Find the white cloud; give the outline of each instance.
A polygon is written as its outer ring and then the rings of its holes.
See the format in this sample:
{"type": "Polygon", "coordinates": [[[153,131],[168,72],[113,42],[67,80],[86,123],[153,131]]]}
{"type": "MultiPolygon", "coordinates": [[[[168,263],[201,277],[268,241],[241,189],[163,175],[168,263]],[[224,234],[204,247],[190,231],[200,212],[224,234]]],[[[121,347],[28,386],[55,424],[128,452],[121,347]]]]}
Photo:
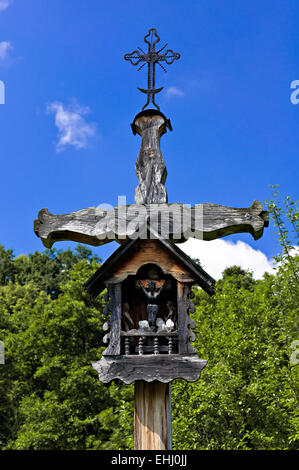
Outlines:
{"type": "Polygon", "coordinates": [[[58,129],[58,141],[56,147],[58,152],[65,150],[67,146],[72,146],[77,150],[87,148],[90,142],[90,139],[96,135],[96,125],[93,123],[89,123],[85,121],[84,116],[90,112],[90,108],[81,106],[76,102],[74,102],[68,106],[60,102],[53,102],[47,106],[47,112],[55,114],[55,123],[58,129]]]}
{"type": "Polygon", "coordinates": [[[3,11],[9,7],[12,2],[12,0],[0,0],[0,12],[3,11]]]}
{"type": "Polygon", "coordinates": [[[0,41],[0,61],[2,61],[6,60],[9,56],[9,55],[13,48],[11,44],[10,43],[6,41],[2,41],[1,43],[0,41]]]}
{"type": "Polygon", "coordinates": [[[173,97],[173,96],[177,97],[181,97],[185,96],[185,93],[183,91],[176,87],[172,86],[169,86],[165,91],[167,97],[173,97]]]}
{"type": "Polygon", "coordinates": [[[293,244],[292,249],[290,252],[291,256],[298,256],[299,254],[299,246],[294,245],[293,244]]]}
{"type": "Polygon", "coordinates": [[[252,271],[254,279],[261,279],[265,272],[272,274],[275,272],[273,268],[273,261],[267,258],[267,256],[262,252],[253,248],[244,242],[238,240],[236,243],[219,239],[211,241],[206,241],[198,240],[193,238],[184,243],[178,245],[188,256],[199,259],[202,267],[209,274],[216,280],[220,279],[225,268],[230,266],[237,265],[243,269],[252,271]]]}

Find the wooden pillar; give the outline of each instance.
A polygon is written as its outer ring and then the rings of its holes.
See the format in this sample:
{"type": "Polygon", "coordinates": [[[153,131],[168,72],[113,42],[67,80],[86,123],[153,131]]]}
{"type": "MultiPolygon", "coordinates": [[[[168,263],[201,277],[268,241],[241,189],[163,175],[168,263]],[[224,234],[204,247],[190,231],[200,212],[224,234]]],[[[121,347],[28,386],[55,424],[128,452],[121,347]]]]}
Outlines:
{"type": "Polygon", "coordinates": [[[171,425],[171,385],[155,381],[150,383],[143,381],[135,381],[135,403],[134,426],[134,446],[135,450],[171,450],[171,445],[172,432],[171,425]]]}

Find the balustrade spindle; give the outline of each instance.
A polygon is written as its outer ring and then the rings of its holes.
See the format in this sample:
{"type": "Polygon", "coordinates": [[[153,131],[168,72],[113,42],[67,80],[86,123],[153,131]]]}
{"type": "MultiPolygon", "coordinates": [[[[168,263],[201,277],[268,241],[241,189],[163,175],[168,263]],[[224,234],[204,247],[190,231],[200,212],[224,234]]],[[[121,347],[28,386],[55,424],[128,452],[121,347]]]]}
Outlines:
{"type": "Polygon", "coordinates": [[[168,337],[168,354],[172,354],[173,350],[173,342],[172,337],[168,337]]]}
{"type": "Polygon", "coordinates": [[[154,354],[157,355],[159,354],[159,341],[158,337],[155,337],[154,340],[154,354]]]}
{"type": "Polygon", "coordinates": [[[127,336],[125,339],[125,355],[129,355],[130,353],[130,340],[127,336]]]}
{"type": "Polygon", "coordinates": [[[139,339],[138,350],[139,355],[143,355],[143,339],[142,335],[139,339]]]}

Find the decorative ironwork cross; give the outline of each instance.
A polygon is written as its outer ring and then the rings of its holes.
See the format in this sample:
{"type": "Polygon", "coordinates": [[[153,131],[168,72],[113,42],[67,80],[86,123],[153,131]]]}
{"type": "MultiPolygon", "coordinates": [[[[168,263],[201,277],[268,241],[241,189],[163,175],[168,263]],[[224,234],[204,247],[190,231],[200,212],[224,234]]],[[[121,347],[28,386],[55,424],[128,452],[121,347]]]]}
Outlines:
{"type": "Polygon", "coordinates": [[[151,28],[148,33],[144,38],[144,42],[148,44],[148,51],[146,54],[141,48],[137,47],[141,52],[135,50],[131,53],[125,54],[124,59],[130,61],[132,65],[136,66],[143,62],[144,62],[138,69],[139,72],[147,63],[148,67],[148,89],[137,88],[147,95],[147,101],[141,110],[143,110],[151,103],[159,110],[160,110],[159,106],[155,102],[155,94],[159,93],[164,88],[162,87],[155,89],[155,65],[157,64],[166,72],[165,67],[159,62],[165,62],[169,65],[180,58],[180,54],[170,49],[161,54],[168,44],[167,43],[158,51],[155,50],[156,46],[160,39],[155,28],[151,28]]]}

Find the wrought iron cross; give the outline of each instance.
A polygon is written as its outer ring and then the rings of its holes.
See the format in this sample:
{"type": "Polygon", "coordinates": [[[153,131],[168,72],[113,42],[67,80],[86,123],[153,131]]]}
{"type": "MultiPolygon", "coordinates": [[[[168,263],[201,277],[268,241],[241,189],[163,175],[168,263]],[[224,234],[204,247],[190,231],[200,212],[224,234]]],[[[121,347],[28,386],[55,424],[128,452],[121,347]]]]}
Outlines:
{"type": "Polygon", "coordinates": [[[151,28],[148,33],[144,38],[144,42],[148,44],[148,50],[146,54],[142,49],[138,47],[141,53],[137,50],[135,50],[131,53],[125,54],[124,59],[130,61],[132,65],[136,66],[143,62],[144,62],[138,69],[139,72],[147,63],[148,67],[148,89],[137,88],[147,95],[147,101],[141,110],[143,110],[152,102],[155,107],[160,110],[159,106],[155,102],[155,94],[159,93],[164,88],[162,87],[155,89],[155,65],[157,64],[166,72],[165,67],[159,62],[165,62],[169,65],[180,58],[180,54],[170,49],[161,54],[168,44],[167,43],[158,51],[155,50],[156,46],[160,39],[155,28],[151,28]]]}

